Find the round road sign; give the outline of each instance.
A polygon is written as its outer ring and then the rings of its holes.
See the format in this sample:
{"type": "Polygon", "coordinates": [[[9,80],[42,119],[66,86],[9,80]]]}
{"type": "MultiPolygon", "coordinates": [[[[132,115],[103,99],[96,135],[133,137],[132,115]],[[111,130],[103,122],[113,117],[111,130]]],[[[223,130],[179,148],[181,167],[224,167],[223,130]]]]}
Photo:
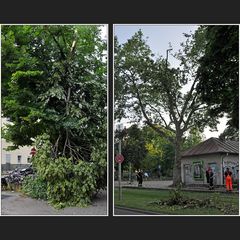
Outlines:
{"type": "Polygon", "coordinates": [[[115,157],[115,161],[118,163],[122,163],[124,160],[124,158],[122,154],[117,154],[115,157]]]}
{"type": "Polygon", "coordinates": [[[37,148],[33,147],[32,146],[30,154],[33,156],[36,154],[36,149],[37,148]]]}

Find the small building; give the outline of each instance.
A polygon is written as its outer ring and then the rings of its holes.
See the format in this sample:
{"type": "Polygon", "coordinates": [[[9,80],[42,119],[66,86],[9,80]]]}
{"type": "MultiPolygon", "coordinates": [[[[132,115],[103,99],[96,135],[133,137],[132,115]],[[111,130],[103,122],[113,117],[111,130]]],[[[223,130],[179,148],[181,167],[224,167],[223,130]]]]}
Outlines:
{"type": "MultiPolygon", "coordinates": [[[[1,138],[1,171],[8,171],[13,170],[17,168],[24,168],[30,165],[30,161],[31,157],[30,153],[31,151],[31,146],[27,146],[19,147],[18,149],[10,151],[7,151],[6,148],[13,145],[11,142],[7,142],[4,138],[1,138]]],[[[6,123],[10,123],[6,118],[2,118],[1,120],[2,126],[3,128],[6,123]]]]}
{"type": "Polygon", "coordinates": [[[24,168],[30,165],[30,164],[31,154],[30,156],[31,147],[27,146],[21,147],[20,148],[12,151],[8,151],[5,149],[13,144],[6,142],[6,140],[5,139],[1,139],[1,148],[2,146],[1,153],[1,170],[4,171],[8,171],[13,170],[17,168],[24,168]]]}
{"type": "Polygon", "coordinates": [[[239,181],[239,142],[227,140],[228,141],[223,141],[217,138],[211,138],[187,150],[182,153],[181,164],[181,170],[182,182],[187,185],[194,184],[199,185],[203,184],[207,184],[206,171],[210,166],[214,174],[214,185],[224,185],[224,173],[227,167],[232,171],[234,181],[239,181]]]}

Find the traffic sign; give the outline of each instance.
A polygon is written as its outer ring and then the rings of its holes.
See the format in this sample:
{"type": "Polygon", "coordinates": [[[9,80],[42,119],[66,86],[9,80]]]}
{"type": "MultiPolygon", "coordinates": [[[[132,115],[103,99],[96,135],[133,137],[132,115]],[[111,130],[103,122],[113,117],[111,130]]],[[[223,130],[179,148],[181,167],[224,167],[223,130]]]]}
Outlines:
{"type": "Polygon", "coordinates": [[[124,160],[124,158],[122,154],[117,154],[115,157],[115,161],[118,163],[122,163],[124,160]]]}
{"type": "Polygon", "coordinates": [[[30,154],[33,156],[36,154],[36,149],[37,148],[33,147],[32,146],[30,154]]]}

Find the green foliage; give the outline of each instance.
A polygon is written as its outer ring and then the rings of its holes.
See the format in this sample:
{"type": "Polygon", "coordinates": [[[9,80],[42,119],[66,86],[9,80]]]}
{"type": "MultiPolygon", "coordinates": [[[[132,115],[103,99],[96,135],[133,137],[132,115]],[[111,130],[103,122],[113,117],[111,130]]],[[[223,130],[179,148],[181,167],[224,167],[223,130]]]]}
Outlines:
{"type": "Polygon", "coordinates": [[[107,148],[107,144],[103,142],[101,142],[96,146],[95,146],[93,150],[91,155],[91,159],[94,165],[95,176],[96,180],[96,191],[100,190],[101,189],[105,189],[107,185],[107,160],[106,162],[107,156],[106,150],[107,148]]]}
{"type": "Polygon", "coordinates": [[[228,125],[237,129],[239,128],[239,27],[232,25],[224,25],[220,26],[203,26],[199,29],[206,32],[206,46],[204,54],[200,60],[200,66],[197,73],[199,81],[198,88],[202,100],[209,105],[209,113],[212,117],[221,116],[226,113],[230,119],[228,125]]]}
{"type": "Polygon", "coordinates": [[[175,151],[175,159],[173,173],[174,186],[181,182],[181,152],[183,148],[184,136],[190,129],[197,128],[202,132],[206,125],[216,129],[217,117],[213,117],[208,114],[208,106],[201,101],[199,92],[197,90],[198,81],[197,72],[199,66],[199,62],[204,53],[206,44],[205,32],[201,28],[194,33],[185,34],[186,40],[181,44],[182,48],[173,55],[180,63],[178,68],[171,67],[166,59],[162,56],[156,57],[152,52],[141,30],[137,32],[125,43],[121,45],[115,40],[116,45],[115,66],[115,116],[119,119],[126,117],[136,122],[142,121],[156,131],[159,136],[168,140],[174,145],[175,151]]]}
{"type": "Polygon", "coordinates": [[[169,195],[169,200],[168,204],[171,205],[178,205],[182,204],[182,203],[184,199],[184,198],[183,194],[181,190],[181,186],[179,184],[178,188],[170,190],[169,195]]]}
{"type": "Polygon", "coordinates": [[[31,183],[27,180],[25,185],[26,191],[34,196],[42,180],[46,183],[46,192],[48,201],[58,208],[70,205],[84,206],[90,202],[93,195],[100,189],[106,187],[106,165],[107,111],[106,107],[107,93],[107,79],[106,42],[101,37],[100,26],[89,25],[84,26],[76,25],[38,25],[30,26],[4,25],[2,31],[2,113],[10,122],[3,127],[3,138],[13,143],[12,149],[27,145],[32,146],[36,140],[37,155],[33,158],[33,165],[37,172],[37,178],[31,183]]]}
{"type": "MultiPolygon", "coordinates": [[[[146,155],[145,143],[145,139],[143,133],[140,128],[136,125],[133,125],[127,129],[123,130],[123,136],[119,136],[122,140],[122,153],[125,159],[123,163],[123,168],[131,163],[133,168],[133,169],[137,169],[141,168],[141,163],[144,158],[146,155]]],[[[116,151],[118,151],[118,144],[116,144],[115,149],[116,147],[116,151]]],[[[119,139],[119,137],[116,133],[116,137],[118,137],[119,139]]]]}
{"type": "MultiPolygon", "coordinates": [[[[154,175],[158,174],[158,165],[161,165],[161,171],[162,175],[172,176],[171,170],[173,165],[174,157],[174,153],[173,144],[166,140],[167,139],[160,136],[153,130],[149,126],[139,127],[135,124],[130,127],[125,129],[121,132],[116,132],[116,140],[121,138],[122,148],[122,153],[125,159],[122,165],[125,170],[129,170],[129,163],[131,163],[132,170],[142,169],[145,171],[149,171],[154,175]]],[[[115,143],[115,152],[118,152],[118,143],[115,143]]]]}
{"type": "MultiPolygon", "coordinates": [[[[145,137],[146,147],[148,151],[147,155],[142,164],[143,165],[143,169],[149,170],[153,173],[157,173],[158,176],[162,175],[163,176],[172,176],[172,171],[174,159],[174,147],[172,143],[168,141],[169,140],[159,135],[158,133],[148,126],[145,126],[142,131],[145,137]],[[158,165],[162,166],[161,167],[161,169],[159,173],[158,165]]],[[[172,133],[166,132],[166,134],[170,135],[172,133]]]]}
{"type": "Polygon", "coordinates": [[[194,146],[195,146],[203,141],[203,136],[198,129],[194,128],[192,128],[189,132],[188,136],[185,139],[183,145],[183,150],[189,149],[190,148],[194,146]]]}
{"type": "Polygon", "coordinates": [[[169,197],[167,200],[163,200],[155,201],[148,203],[151,205],[163,206],[167,206],[171,207],[172,210],[181,209],[197,208],[201,209],[206,208],[211,208],[219,210],[223,214],[230,215],[234,215],[239,210],[233,205],[234,204],[221,202],[221,200],[218,192],[212,196],[201,199],[192,198],[185,196],[184,195],[180,187],[177,188],[169,191],[169,197]]]}
{"type": "Polygon", "coordinates": [[[107,65],[105,60],[106,54],[106,42],[101,38],[99,26],[76,26],[72,25],[50,26],[43,25],[27,26],[5,25],[2,29],[2,115],[8,118],[12,124],[7,124],[2,131],[5,139],[13,143],[14,147],[33,144],[33,138],[44,133],[49,133],[51,143],[55,146],[55,156],[61,155],[68,158],[90,160],[92,148],[99,140],[106,141],[106,103],[107,65]]]}
{"type": "Polygon", "coordinates": [[[47,182],[41,178],[37,176],[26,176],[23,181],[21,191],[27,195],[32,197],[33,198],[47,200],[47,182]]]}
{"type": "Polygon", "coordinates": [[[43,177],[47,182],[47,193],[49,201],[53,205],[58,208],[68,206],[79,206],[81,207],[86,206],[90,203],[92,195],[95,189],[96,185],[95,174],[94,169],[94,165],[91,163],[80,161],[76,164],[73,165],[71,159],[61,157],[51,161],[45,168],[45,173],[43,177]]]}
{"type": "Polygon", "coordinates": [[[239,129],[238,131],[235,127],[229,126],[224,130],[224,132],[219,135],[219,138],[224,141],[227,140],[239,141],[239,129]]]}
{"type": "Polygon", "coordinates": [[[88,162],[80,160],[75,162],[70,158],[61,157],[55,158],[52,157],[52,147],[50,142],[50,138],[46,133],[41,136],[37,137],[36,142],[37,152],[32,161],[33,165],[37,172],[37,178],[27,178],[23,185],[23,191],[27,194],[35,198],[40,198],[47,199],[54,207],[59,208],[70,206],[81,206],[79,207],[87,206],[91,201],[93,196],[100,188],[104,188],[106,185],[106,157],[103,150],[105,148],[105,144],[99,145],[99,149],[94,151],[92,154],[92,161],[88,162]]]}

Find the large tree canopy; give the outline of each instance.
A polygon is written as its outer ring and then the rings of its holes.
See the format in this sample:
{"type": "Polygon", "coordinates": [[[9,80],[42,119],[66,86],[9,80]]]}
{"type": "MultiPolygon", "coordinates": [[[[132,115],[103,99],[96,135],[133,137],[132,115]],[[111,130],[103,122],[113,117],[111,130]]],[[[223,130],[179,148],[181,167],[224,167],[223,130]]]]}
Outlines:
{"type": "MultiPolygon", "coordinates": [[[[140,169],[141,167],[141,163],[145,157],[146,155],[145,142],[145,138],[143,133],[141,129],[135,124],[131,126],[131,127],[123,129],[123,131],[117,131],[115,135],[115,139],[121,140],[121,143],[122,153],[124,157],[123,168],[130,163],[131,163],[134,169],[140,169]]],[[[118,152],[118,144],[120,143],[116,143],[115,147],[115,151],[118,152]]]]}
{"type": "Polygon", "coordinates": [[[50,137],[50,141],[54,147],[53,152],[55,158],[59,155],[80,159],[89,160],[93,147],[102,142],[106,142],[106,65],[106,43],[101,37],[100,27],[96,26],[74,26],[70,25],[62,26],[2,26],[2,114],[12,122],[4,128],[4,137],[13,143],[15,147],[32,144],[35,137],[46,132],[50,137]]]}
{"type": "Polygon", "coordinates": [[[200,65],[198,69],[198,80],[199,78],[198,90],[201,95],[201,99],[209,105],[209,114],[212,116],[221,116],[226,113],[230,120],[228,124],[236,129],[239,129],[239,26],[233,26],[224,25],[222,26],[204,26],[200,27],[206,32],[206,48],[204,54],[200,60],[200,65]]]}
{"type": "Polygon", "coordinates": [[[205,30],[199,29],[194,34],[186,35],[186,42],[182,44],[182,49],[174,56],[179,60],[181,64],[179,68],[172,68],[163,57],[155,57],[143,36],[143,32],[139,31],[130,39],[126,43],[119,45],[116,38],[115,51],[115,98],[116,118],[129,117],[139,122],[142,119],[161,136],[164,137],[173,143],[175,147],[175,157],[173,173],[173,181],[175,186],[181,182],[181,153],[185,134],[192,128],[197,128],[201,131],[207,125],[213,128],[217,123],[217,119],[208,115],[208,106],[201,101],[199,94],[196,90],[198,84],[197,71],[199,64],[199,60],[203,55],[205,47],[205,30]]]}

